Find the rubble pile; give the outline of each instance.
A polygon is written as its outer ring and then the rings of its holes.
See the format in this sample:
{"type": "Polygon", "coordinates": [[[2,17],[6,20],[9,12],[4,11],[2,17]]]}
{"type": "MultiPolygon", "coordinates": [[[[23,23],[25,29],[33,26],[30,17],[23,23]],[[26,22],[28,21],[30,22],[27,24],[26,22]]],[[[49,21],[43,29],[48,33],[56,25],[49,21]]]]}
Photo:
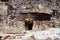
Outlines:
{"type": "Polygon", "coordinates": [[[6,40],[60,40],[60,29],[58,28],[50,28],[52,29],[41,31],[30,31],[22,32],[19,34],[0,34],[0,39],[3,40],[3,39],[6,40]]]}

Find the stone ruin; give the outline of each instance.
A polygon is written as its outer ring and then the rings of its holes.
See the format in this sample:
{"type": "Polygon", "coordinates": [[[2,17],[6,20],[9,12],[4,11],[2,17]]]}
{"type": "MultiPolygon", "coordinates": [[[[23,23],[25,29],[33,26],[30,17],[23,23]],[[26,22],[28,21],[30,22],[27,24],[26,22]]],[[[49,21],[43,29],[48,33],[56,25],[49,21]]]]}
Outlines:
{"type": "Polygon", "coordinates": [[[20,33],[18,32],[22,31],[37,30],[35,31],[39,30],[43,30],[51,28],[60,27],[58,24],[60,24],[60,20],[59,22],[60,16],[59,17],[60,13],[60,2],[59,4],[60,1],[58,0],[4,0],[6,1],[2,1],[0,4],[1,5],[3,5],[4,4],[3,8],[2,6],[3,12],[5,9],[5,12],[4,13],[0,15],[0,28],[1,26],[0,31],[2,32],[3,31],[5,33],[20,33]],[[57,27],[56,25],[57,22],[57,27]],[[2,3],[3,4],[1,4],[1,3],[2,3]]]}

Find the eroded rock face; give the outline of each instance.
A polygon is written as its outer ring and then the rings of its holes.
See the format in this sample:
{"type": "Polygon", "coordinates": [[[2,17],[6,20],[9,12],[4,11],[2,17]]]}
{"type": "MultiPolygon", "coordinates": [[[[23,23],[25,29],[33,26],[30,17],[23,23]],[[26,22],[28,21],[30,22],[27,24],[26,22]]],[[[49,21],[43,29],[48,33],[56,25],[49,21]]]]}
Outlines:
{"type": "Polygon", "coordinates": [[[5,5],[5,2],[0,2],[0,15],[7,15],[7,11],[8,7],[9,6],[5,5]]]}
{"type": "Polygon", "coordinates": [[[10,11],[11,12],[15,13],[13,12],[14,9],[16,13],[21,13],[22,11],[22,13],[35,12],[41,12],[50,14],[52,11],[54,9],[59,11],[60,9],[59,5],[60,6],[59,0],[9,0],[8,5],[10,5],[10,9],[11,7],[10,11]],[[11,11],[12,8],[13,10],[11,11]]]}
{"type": "MultiPolygon", "coordinates": [[[[52,12],[52,10],[49,8],[51,3],[49,1],[45,1],[45,0],[17,0],[17,1],[16,0],[11,0],[9,1],[8,5],[10,5],[10,7],[11,9],[10,9],[10,12],[13,12],[14,13],[13,10],[15,10],[15,13],[21,13],[22,12],[22,13],[28,13],[28,12],[43,12],[44,13],[44,12],[50,14],[50,12],[52,12]],[[48,6],[47,8],[46,6],[48,6]],[[49,5],[48,4],[49,4],[49,5]],[[12,9],[13,9],[13,10],[12,9]],[[16,10],[15,9],[16,9],[16,10]],[[12,11],[11,10],[12,10],[12,11]],[[48,10],[48,11],[47,11],[48,10]]],[[[53,4],[53,3],[52,4],[53,4]]]]}
{"type": "Polygon", "coordinates": [[[43,30],[51,28],[53,28],[53,26],[52,22],[46,21],[34,21],[33,28],[35,30],[43,30]]]}
{"type": "MultiPolygon", "coordinates": [[[[4,1],[2,4],[0,3],[1,4],[0,9],[2,9],[1,14],[2,15],[4,16],[0,16],[0,19],[1,17],[2,21],[0,21],[1,22],[0,25],[1,25],[0,30],[2,30],[5,32],[3,33],[7,33],[11,32],[15,33],[23,30],[24,32],[25,30],[25,19],[22,20],[23,21],[16,19],[18,20],[15,19],[17,15],[18,17],[19,14],[25,13],[29,14],[27,13],[35,13],[33,12],[41,13],[45,13],[50,15],[53,15],[54,18],[56,15],[55,14],[56,13],[58,17],[59,13],[58,15],[60,9],[59,5],[60,7],[59,3],[60,5],[59,0],[9,0],[9,1],[4,3],[4,1]],[[52,10],[56,10],[56,12],[54,11],[52,10]],[[3,12],[2,13],[2,11],[3,11],[3,12]],[[52,13],[53,13],[53,14],[52,14],[52,13]],[[54,16],[54,15],[55,15],[55,16],[54,16]]],[[[52,22],[45,22],[47,21],[43,22],[39,21],[40,20],[36,21],[33,20],[33,25],[32,29],[35,30],[42,30],[50,28],[52,28],[53,25],[52,22]]],[[[28,17],[31,17],[31,16],[28,15],[28,17]]],[[[22,19],[23,15],[21,18],[22,19]]],[[[25,15],[24,17],[26,17],[25,15]]],[[[20,16],[21,16],[22,15],[20,15],[20,16]]],[[[34,16],[34,15],[33,14],[33,16],[34,16]]],[[[39,14],[39,16],[40,16],[40,15],[39,14]]],[[[31,20],[32,19],[30,19],[30,20],[31,20]]],[[[55,19],[54,20],[55,22],[55,19]]],[[[3,31],[1,31],[1,32],[2,32],[3,31]]],[[[29,19],[29,18],[28,18],[28,19],[29,19]]]]}
{"type": "Polygon", "coordinates": [[[7,26],[4,27],[5,29],[4,33],[20,33],[20,31],[24,31],[25,30],[25,26],[24,21],[17,21],[13,20],[15,21],[11,21],[7,24],[4,24],[7,26]]]}

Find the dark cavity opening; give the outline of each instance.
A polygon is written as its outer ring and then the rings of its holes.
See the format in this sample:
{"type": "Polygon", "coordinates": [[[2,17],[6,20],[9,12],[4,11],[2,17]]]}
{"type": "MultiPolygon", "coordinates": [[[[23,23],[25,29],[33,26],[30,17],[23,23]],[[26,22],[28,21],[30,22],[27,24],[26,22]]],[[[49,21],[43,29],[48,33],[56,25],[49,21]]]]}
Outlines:
{"type": "Polygon", "coordinates": [[[0,0],[0,1],[5,2],[9,1],[7,0],[0,0]]]}
{"type": "Polygon", "coordinates": [[[25,29],[28,30],[32,30],[33,24],[33,22],[27,21],[25,21],[25,29]]]}
{"type": "Polygon", "coordinates": [[[15,17],[18,19],[22,19],[23,20],[27,18],[31,18],[36,21],[36,20],[43,21],[47,21],[45,20],[50,21],[52,16],[52,15],[47,13],[43,13],[34,12],[30,13],[22,13],[15,17]]]}
{"type": "Polygon", "coordinates": [[[32,17],[36,20],[45,21],[46,20],[50,21],[51,19],[51,15],[47,13],[33,13],[31,14],[35,17],[32,17]]]}
{"type": "Polygon", "coordinates": [[[16,17],[14,16],[10,16],[10,19],[14,19],[16,17]]]}

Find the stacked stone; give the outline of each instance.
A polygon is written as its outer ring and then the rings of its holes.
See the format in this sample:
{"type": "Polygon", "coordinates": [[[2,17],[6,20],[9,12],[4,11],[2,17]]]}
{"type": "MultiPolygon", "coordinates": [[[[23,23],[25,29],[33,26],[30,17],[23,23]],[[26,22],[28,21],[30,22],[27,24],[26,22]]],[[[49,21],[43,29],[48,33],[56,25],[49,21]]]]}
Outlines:
{"type": "Polygon", "coordinates": [[[5,2],[1,2],[0,0],[0,16],[3,16],[1,18],[6,16],[7,15],[7,11],[8,7],[9,6],[5,5],[5,2]]]}
{"type": "Polygon", "coordinates": [[[18,21],[18,26],[19,24],[18,29],[19,27],[21,31],[25,31],[25,22],[23,21],[18,21]]]}
{"type": "Polygon", "coordinates": [[[53,26],[52,22],[48,21],[34,21],[33,25],[33,29],[36,30],[42,30],[52,28],[53,26]]]}
{"type": "Polygon", "coordinates": [[[33,30],[39,30],[39,26],[38,23],[40,22],[34,21],[33,26],[33,30]]]}
{"type": "Polygon", "coordinates": [[[25,25],[24,21],[18,21],[14,20],[12,21],[11,21],[7,24],[9,25],[5,25],[8,27],[5,27],[5,32],[3,33],[20,33],[21,31],[25,31],[25,25]]]}

